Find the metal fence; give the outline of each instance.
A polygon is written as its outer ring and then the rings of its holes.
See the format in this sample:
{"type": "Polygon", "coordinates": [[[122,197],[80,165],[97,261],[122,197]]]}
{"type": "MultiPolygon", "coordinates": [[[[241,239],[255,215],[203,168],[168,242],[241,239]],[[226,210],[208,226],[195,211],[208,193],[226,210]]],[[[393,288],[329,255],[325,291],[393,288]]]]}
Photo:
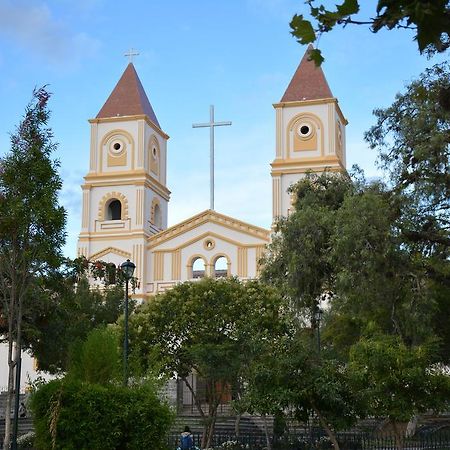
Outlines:
{"type": "MultiPolygon", "coordinates": [[[[333,446],[327,436],[321,431],[308,432],[286,435],[278,438],[270,437],[270,444],[273,450],[332,450],[333,446]]],[[[341,450],[398,450],[395,438],[392,434],[383,436],[361,433],[337,433],[337,439],[341,450]]],[[[236,438],[233,434],[219,432],[214,434],[211,445],[213,449],[232,450],[262,450],[268,447],[264,434],[245,434],[236,438]]],[[[411,438],[404,438],[403,443],[403,450],[450,450],[450,433],[437,432],[428,434],[419,434],[411,438]]],[[[168,436],[169,449],[175,449],[179,446],[180,434],[172,434],[168,436]]],[[[193,433],[194,445],[201,449],[201,433],[193,433]]]]}

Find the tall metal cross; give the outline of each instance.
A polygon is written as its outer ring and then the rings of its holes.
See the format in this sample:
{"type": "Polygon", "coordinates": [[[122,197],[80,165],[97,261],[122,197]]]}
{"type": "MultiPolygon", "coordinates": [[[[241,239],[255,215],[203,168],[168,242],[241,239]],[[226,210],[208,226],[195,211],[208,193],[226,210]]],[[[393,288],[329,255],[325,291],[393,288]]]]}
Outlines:
{"type": "Polygon", "coordinates": [[[210,209],[214,211],[214,128],[218,126],[228,126],[232,125],[232,121],[214,122],[214,107],[212,104],[210,107],[210,123],[201,123],[193,124],[192,126],[193,128],[210,127],[210,209]]]}
{"type": "Polygon", "coordinates": [[[124,54],[124,56],[129,58],[129,62],[132,63],[133,61],[133,56],[137,56],[140,54],[135,49],[131,48],[124,54]]]}

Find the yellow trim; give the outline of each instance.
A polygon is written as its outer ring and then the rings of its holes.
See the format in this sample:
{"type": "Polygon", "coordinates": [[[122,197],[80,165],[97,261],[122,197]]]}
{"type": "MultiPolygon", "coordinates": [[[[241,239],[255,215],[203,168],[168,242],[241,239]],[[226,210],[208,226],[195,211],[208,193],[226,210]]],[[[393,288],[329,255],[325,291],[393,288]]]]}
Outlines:
{"type": "Polygon", "coordinates": [[[282,110],[280,109],[276,109],[276,157],[280,159],[283,155],[282,142],[282,123],[283,125],[282,110]]]}
{"type": "Polygon", "coordinates": [[[126,220],[128,217],[128,201],[126,197],[122,193],[118,192],[110,192],[105,194],[102,198],[99,203],[98,210],[98,217],[100,221],[105,220],[106,205],[108,201],[112,199],[119,200],[121,203],[121,220],[126,220]]]}
{"type": "Polygon", "coordinates": [[[135,185],[147,185],[153,189],[158,190],[158,189],[163,193],[160,195],[168,197],[171,192],[161,183],[143,170],[130,170],[126,171],[120,171],[108,173],[105,172],[100,174],[89,174],[84,177],[85,182],[86,180],[85,186],[93,185],[94,186],[105,186],[128,185],[132,184],[135,185]],[[128,181],[122,182],[118,181],[121,179],[125,179],[128,181]],[[108,181],[102,181],[106,179],[111,179],[108,181]]]}
{"type": "Polygon", "coordinates": [[[302,166],[314,164],[341,164],[340,159],[334,155],[329,155],[331,156],[311,157],[299,159],[277,159],[270,163],[271,167],[302,166]]]}
{"type": "Polygon", "coordinates": [[[246,247],[239,247],[238,250],[238,260],[237,275],[240,277],[247,277],[248,275],[248,248],[246,247]]]}
{"type": "MultiPolygon", "coordinates": [[[[322,120],[316,114],[309,112],[301,112],[292,118],[288,123],[286,129],[286,157],[289,159],[294,159],[294,156],[289,156],[295,151],[294,148],[291,151],[291,133],[295,133],[294,129],[301,120],[309,119],[313,123],[316,128],[316,132],[320,130],[320,144],[318,141],[318,150],[322,156],[324,153],[324,126],[322,120]]],[[[295,136],[292,138],[295,139],[295,136]]]]}
{"type": "Polygon", "coordinates": [[[180,280],[181,278],[181,250],[177,250],[172,252],[172,280],[180,280]]]}
{"type": "Polygon", "coordinates": [[[130,258],[131,257],[131,253],[124,251],[114,247],[107,247],[107,248],[92,255],[87,259],[89,259],[96,260],[109,253],[114,253],[120,256],[122,256],[126,258],[130,258]]]}
{"type": "Polygon", "coordinates": [[[136,266],[135,277],[140,281],[142,286],[144,284],[144,280],[145,270],[144,271],[145,263],[145,259],[144,252],[145,244],[139,243],[141,244],[133,244],[132,259],[136,266]]]}
{"type": "Polygon", "coordinates": [[[347,120],[344,116],[340,108],[337,98],[325,98],[327,99],[308,100],[288,102],[273,103],[273,107],[276,109],[280,108],[301,107],[312,105],[319,105],[323,104],[334,103],[337,111],[345,125],[349,124],[347,120]]]}
{"type": "MultiPolygon", "coordinates": [[[[180,250],[185,248],[193,244],[202,240],[203,239],[213,237],[217,239],[228,243],[238,247],[240,246],[245,247],[252,248],[262,244],[257,243],[247,244],[243,244],[243,243],[218,234],[213,232],[208,231],[187,241],[183,242],[180,246],[172,248],[164,248],[159,251],[169,251],[180,250]]],[[[151,243],[147,245],[147,249],[152,250],[158,247],[160,243],[153,245],[151,243]]],[[[269,242],[269,240],[266,241],[269,242]]]]}
{"type": "MultiPolygon", "coordinates": [[[[135,146],[133,137],[130,133],[125,130],[121,129],[114,129],[105,134],[102,139],[99,146],[99,155],[100,157],[99,172],[103,172],[103,152],[108,143],[113,137],[117,135],[125,137],[127,139],[131,149],[130,156],[130,164],[131,170],[134,170],[135,158],[135,146]]],[[[129,154],[128,153],[127,148],[124,148],[125,155],[129,154]]],[[[105,172],[112,175],[115,172],[105,172]]],[[[109,150],[107,147],[106,150],[109,154],[109,150]]]]}
{"type": "Polygon", "coordinates": [[[153,196],[151,207],[151,214],[150,221],[156,228],[161,229],[163,224],[162,223],[162,212],[160,202],[158,198],[159,197],[153,196]],[[156,223],[155,222],[155,212],[156,206],[158,206],[160,210],[161,216],[161,225],[160,223],[158,227],[156,223]]]}
{"type": "Polygon", "coordinates": [[[99,118],[89,119],[88,122],[92,124],[97,123],[103,123],[118,122],[129,121],[144,120],[147,124],[161,135],[164,139],[169,139],[169,136],[164,132],[145,115],[131,115],[129,116],[120,116],[108,118],[99,118]]]}
{"type": "Polygon", "coordinates": [[[137,157],[137,166],[140,167],[144,167],[144,157],[145,159],[144,152],[144,124],[143,120],[139,120],[138,123],[138,136],[137,157]]]}
{"type": "Polygon", "coordinates": [[[266,241],[270,241],[270,231],[241,221],[225,215],[217,213],[216,211],[206,210],[196,215],[153,236],[149,240],[149,248],[152,248],[176,237],[209,222],[217,224],[222,226],[266,241]]]}
{"type": "Polygon", "coordinates": [[[146,232],[138,231],[134,231],[136,232],[131,231],[121,234],[115,234],[108,232],[96,232],[92,232],[80,233],[78,240],[85,242],[105,240],[112,240],[116,238],[122,240],[129,240],[141,238],[147,239],[150,235],[146,232]]]}
{"type": "Polygon", "coordinates": [[[147,148],[148,158],[149,163],[148,164],[148,171],[152,173],[157,177],[159,177],[160,171],[160,155],[161,155],[159,143],[157,138],[155,134],[151,134],[147,148]],[[155,161],[153,161],[153,147],[156,151],[155,161]]]}
{"type": "Polygon", "coordinates": [[[303,174],[309,172],[314,172],[321,173],[325,171],[333,172],[346,173],[346,169],[341,165],[330,166],[328,165],[319,166],[308,166],[300,168],[292,169],[275,169],[271,171],[271,176],[278,176],[286,174],[303,174]]]}
{"type": "Polygon", "coordinates": [[[164,256],[166,252],[165,251],[161,251],[161,252],[156,251],[153,253],[154,271],[154,280],[164,280],[164,256]]]}
{"type": "Polygon", "coordinates": [[[135,221],[136,219],[136,225],[143,225],[143,205],[144,191],[141,189],[137,189],[136,192],[136,216],[135,221]]]}
{"type": "Polygon", "coordinates": [[[90,141],[90,171],[96,171],[97,169],[97,149],[98,129],[98,125],[96,124],[92,124],[91,126],[90,141]]]}
{"type": "Polygon", "coordinates": [[[89,201],[90,191],[88,190],[83,190],[82,199],[82,228],[88,228],[89,224],[89,201]]]}

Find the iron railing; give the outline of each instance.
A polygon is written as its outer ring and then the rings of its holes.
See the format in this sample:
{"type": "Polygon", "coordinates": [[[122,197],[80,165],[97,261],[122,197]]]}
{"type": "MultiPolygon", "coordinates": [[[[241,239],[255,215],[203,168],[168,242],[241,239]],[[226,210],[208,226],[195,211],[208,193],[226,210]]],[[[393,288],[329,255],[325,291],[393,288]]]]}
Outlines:
{"type": "MultiPolygon", "coordinates": [[[[285,435],[280,437],[270,437],[270,444],[273,450],[332,450],[333,446],[328,438],[322,430],[315,430],[302,433],[285,435]]],[[[364,433],[337,433],[336,436],[341,450],[398,450],[397,443],[394,435],[379,435],[364,433]]],[[[245,434],[241,435],[237,438],[231,433],[218,432],[214,434],[210,447],[223,450],[260,450],[267,449],[267,440],[263,433],[245,434]]],[[[450,432],[437,432],[426,434],[419,434],[410,438],[403,438],[403,450],[450,450],[450,432]]],[[[174,450],[179,446],[180,434],[169,434],[168,439],[168,447],[174,450]]],[[[201,449],[201,440],[202,434],[195,432],[193,436],[194,445],[201,449]]]]}

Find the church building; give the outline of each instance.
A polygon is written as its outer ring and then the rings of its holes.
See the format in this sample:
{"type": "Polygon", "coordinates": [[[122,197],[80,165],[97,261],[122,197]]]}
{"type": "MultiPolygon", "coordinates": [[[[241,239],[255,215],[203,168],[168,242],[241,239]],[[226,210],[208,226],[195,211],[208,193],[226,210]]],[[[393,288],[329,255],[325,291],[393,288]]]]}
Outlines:
{"type": "MultiPolygon", "coordinates": [[[[136,264],[135,274],[140,284],[134,297],[144,300],[181,282],[205,277],[236,276],[243,280],[258,277],[258,262],[271,238],[271,231],[222,214],[212,209],[202,211],[178,224],[168,227],[167,219],[171,193],[167,182],[167,166],[168,136],[160,124],[132,63],[130,63],[97,116],[89,121],[91,128],[89,169],[82,186],[82,220],[77,253],[91,260],[100,260],[118,265],[129,259],[136,264]]],[[[308,60],[308,48],[280,101],[274,104],[276,137],[270,175],[272,179],[272,220],[289,215],[292,208],[292,199],[287,189],[307,172],[345,171],[345,128],[347,123],[321,69],[308,60]]],[[[21,381],[24,389],[28,376],[33,381],[38,375],[32,359],[24,355],[21,381]]],[[[177,401],[181,400],[183,409],[192,404],[192,395],[178,385],[177,401]]],[[[6,385],[7,371],[0,370],[0,382],[6,385]]],[[[0,346],[0,354],[6,359],[6,346],[0,346]]],[[[195,377],[190,381],[196,385],[195,377]]]]}
{"type": "MultiPolygon", "coordinates": [[[[258,277],[259,271],[258,262],[270,240],[271,230],[259,227],[210,209],[202,211],[178,224],[168,227],[167,218],[170,205],[170,191],[167,182],[167,168],[168,136],[160,124],[132,63],[129,63],[122,76],[95,118],[89,120],[91,127],[89,170],[82,186],[82,221],[78,244],[78,255],[119,265],[128,258],[136,264],[135,274],[140,283],[135,298],[146,299],[171,287],[178,283],[203,277],[236,276],[243,280],[258,277]]],[[[276,135],[274,158],[271,164],[273,221],[280,216],[287,216],[292,209],[292,200],[287,189],[307,172],[345,171],[345,127],[347,123],[321,69],[308,59],[308,48],[280,101],[274,104],[276,135]]]]}

